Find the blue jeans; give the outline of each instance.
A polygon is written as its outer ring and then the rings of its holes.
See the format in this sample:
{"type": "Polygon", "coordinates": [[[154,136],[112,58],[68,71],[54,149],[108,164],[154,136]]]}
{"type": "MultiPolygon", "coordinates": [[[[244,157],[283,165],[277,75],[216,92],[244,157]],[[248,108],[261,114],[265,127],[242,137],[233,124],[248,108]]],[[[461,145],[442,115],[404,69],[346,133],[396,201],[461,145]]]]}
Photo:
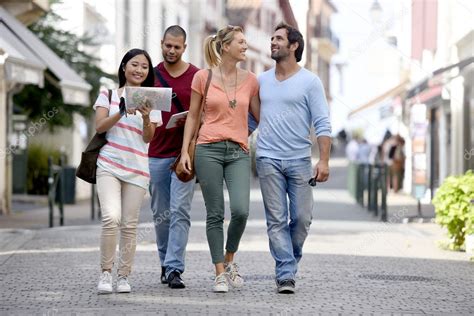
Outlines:
{"type": "Polygon", "coordinates": [[[194,179],[188,182],[181,182],[170,168],[175,158],[149,158],[151,206],[156,234],[156,241],[160,260],[162,266],[166,267],[166,277],[175,270],[183,274],[185,265],[185,251],[188,239],[190,224],[190,214],[191,202],[193,197],[195,180],[194,179]]]}
{"type": "Polygon", "coordinates": [[[276,262],[275,272],[277,281],[288,279],[295,279],[298,263],[302,256],[302,250],[304,242],[308,234],[312,219],[313,202],[312,188],[307,182],[312,176],[311,157],[292,160],[280,160],[263,157],[259,157],[256,162],[259,179],[264,203],[267,225],[267,229],[271,254],[276,262]],[[289,197],[289,210],[287,197],[289,197]],[[288,212],[290,221],[288,223],[288,212]]]}

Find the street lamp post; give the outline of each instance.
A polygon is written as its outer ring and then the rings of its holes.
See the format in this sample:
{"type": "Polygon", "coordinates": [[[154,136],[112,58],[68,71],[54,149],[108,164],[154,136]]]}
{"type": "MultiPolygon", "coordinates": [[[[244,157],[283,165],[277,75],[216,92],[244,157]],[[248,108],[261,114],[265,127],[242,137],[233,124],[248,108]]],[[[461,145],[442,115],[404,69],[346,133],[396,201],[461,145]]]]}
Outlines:
{"type": "Polygon", "coordinates": [[[378,24],[380,23],[382,19],[383,11],[381,6],[378,0],[374,0],[371,7],[369,11],[371,19],[374,24],[378,24]]]}

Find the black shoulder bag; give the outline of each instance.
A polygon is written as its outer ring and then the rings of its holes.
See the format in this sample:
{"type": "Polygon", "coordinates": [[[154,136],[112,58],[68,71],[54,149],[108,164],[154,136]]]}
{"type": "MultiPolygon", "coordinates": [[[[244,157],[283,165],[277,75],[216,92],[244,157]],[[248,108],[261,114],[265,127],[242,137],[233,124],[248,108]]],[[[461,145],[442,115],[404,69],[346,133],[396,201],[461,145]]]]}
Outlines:
{"type": "MultiPolygon", "coordinates": [[[[96,183],[96,179],[97,161],[100,150],[107,142],[106,137],[106,132],[102,133],[96,133],[91,140],[85,150],[82,154],[80,163],[76,171],[76,176],[81,179],[89,183],[94,184],[96,183]]],[[[109,105],[111,102],[112,90],[108,89],[108,95],[109,105]]]]}

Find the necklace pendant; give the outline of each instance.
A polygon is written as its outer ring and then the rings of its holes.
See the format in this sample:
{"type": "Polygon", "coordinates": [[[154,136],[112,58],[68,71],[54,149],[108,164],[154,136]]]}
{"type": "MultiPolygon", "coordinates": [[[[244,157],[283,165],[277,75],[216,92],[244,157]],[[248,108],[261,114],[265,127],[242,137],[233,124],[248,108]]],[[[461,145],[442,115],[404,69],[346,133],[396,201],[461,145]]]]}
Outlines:
{"type": "Polygon", "coordinates": [[[236,107],[237,103],[236,99],[232,99],[234,100],[229,100],[229,106],[233,109],[236,107]]]}

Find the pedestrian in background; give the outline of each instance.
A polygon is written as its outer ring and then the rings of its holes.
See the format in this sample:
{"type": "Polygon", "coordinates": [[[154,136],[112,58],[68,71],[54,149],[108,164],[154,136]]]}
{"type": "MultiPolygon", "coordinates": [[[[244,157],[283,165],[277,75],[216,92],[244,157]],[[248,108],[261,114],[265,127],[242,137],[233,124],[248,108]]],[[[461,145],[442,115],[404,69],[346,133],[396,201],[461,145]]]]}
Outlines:
{"type": "Polygon", "coordinates": [[[357,156],[359,144],[358,138],[357,137],[353,135],[351,139],[347,144],[345,150],[347,159],[351,162],[356,162],[357,160],[357,156]]]}
{"type": "Polygon", "coordinates": [[[405,143],[404,139],[398,134],[387,139],[383,144],[383,153],[384,161],[387,163],[389,171],[389,175],[387,179],[387,188],[391,189],[397,193],[402,187],[403,183],[404,172],[405,158],[405,153],[404,149],[405,143]]]}
{"type": "Polygon", "coordinates": [[[395,137],[395,144],[390,148],[389,155],[389,159],[391,159],[390,172],[391,186],[394,192],[398,192],[402,188],[403,184],[405,164],[405,141],[398,133],[395,137]]]}
{"type": "Polygon", "coordinates": [[[191,85],[194,75],[199,69],[193,65],[182,60],[182,56],[186,49],[186,31],[178,25],[172,25],[165,30],[161,44],[163,61],[155,67],[155,87],[170,87],[174,90],[171,111],[163,113],[163,125],[157,128],[148,150],[151,179],[150,185],[151,201],[151,208],[153,215],[158,253],[161,264],[161,283],[166,284],[171,288],[185,288],[181,275],[185,269],[185,253],[190,225],[190,211],[194,190],[195,180],[184,182],[180,181],[170,167],[181,151],[184,129],[184,119],[178,122],[178,127],[166,129],[167,124],[173,114],[189,110],[191,91],[191,85]]]}
{"type": "Polygon", "coordinates": [[[257,170],[264,203],[271,254],[275,260],[276,285],[278,293],[295,293],[295,279],[299,262],[302,257],[302,250],[312,219],[313,201],[312,188],[307,181],[314,177],[318,183],[327,181],[329,174],[329,159],[331,143],[331,130],[328,107],[321,81],[316,75],[298,65],[304,49],[303,35],[295,28],[282,22],[276,27],[271,40],[271,58],[277,62],[275,67],[259,75],[261,109],[259,130],[256,155],[257,159],[257,170]],[[320,158],[313,171],[311,160],[311,150],[312,144],[309,138],[311,127],[314,127],[318,143],[320,158]]]}
{"type": "Polygon", "coordinates": [[[363,137],[358,146],[358,147],[356,155],[356,161],[360,164],[368,164],[370,156],[372,149],[371,145],[369,145],[366,139],[364,138],[363,137]]]}
{"type": "MultiPolygon", "coordinates": [[[[227,292],[229,283],[235,287],[243,286],[243,279],[234,260],[249,214],[250,179],[250,161],[248,143],[248,113],[251,112],[258,122],[259,116],[258,84],[255,74],[237,67],[237,63],[246,60],[245,53],[248,47],[242,28],[238,26],[227,26],[206,39],[204,46],[206,60],[212,72],[212,79],[204,106],[202,124],[198,136],[194,163],[196,174],[200,184],[205,202],[207,214],[206,223],[206,233],[216,274],[213,290],[217,292],[227,292]],[[231,216],[224,255],[224,235],[223,231],[224,213],[224,202],[223,183],[224,179],[229,192],[231,216]]],[[[192,84],[191,105],[185,127],[184,138],[181,153],[181,165],[190,172],[192,166],[187,150],[194,130],[198,124],[199,110],[209,72],[208,70],[202,70],[196,73],[192,84]]]]}
{"type": "Polygon", "coordinates": [[[146,104],[136,110],[128,110],[128,116],[122,96],[126,86],[135,87],[152,87],[154,83],[154,77],[151,60],[147,52],[141,49],[132,49],[125,54],[120,64],[118,72],[119,86],[118,90],[112,90],[112,94],[109,102],[107,90],[101,91],[93,107],[96,111],[96,132],[101,133],[106,132],[107,144],[102,147],[97,161],[97,191],[102,213],[102,227],[100,241],[100,263],[102,271],[98,285],[98,293],[109,293],[113,291],[111,274],[115,259],[117,238],[120,234],[118,266],[117,271],[118,277],[116,290],[120,293],[129,293],[131,289],[128,278],[131,272],[136,246],[136,234],[139,211],[145,194],[149,184],[149,176],[147,148],[154,134],[156,126],[162,123],[159,114],[150,118],[151,108],[146,104]]]}

